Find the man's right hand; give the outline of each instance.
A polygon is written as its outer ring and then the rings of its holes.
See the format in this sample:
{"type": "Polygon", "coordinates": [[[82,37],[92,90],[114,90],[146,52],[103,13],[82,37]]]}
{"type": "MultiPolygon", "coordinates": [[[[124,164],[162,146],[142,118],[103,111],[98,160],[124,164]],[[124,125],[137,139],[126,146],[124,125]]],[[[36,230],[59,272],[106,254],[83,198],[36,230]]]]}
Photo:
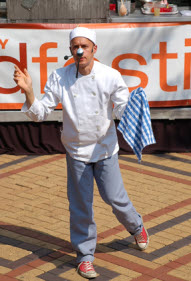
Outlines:
{"type": "Polygon", "coordinates": [[[18,66],[15,65],[14,78],[14,80],[19,87],[25,92],[30,92],[32,89],[32,80],[27,70],[25,69],[24,68],[24,73],[20,70],[18,66]]]}
{"type": "Polygon", "coordinates": [[[19,87],[25,92],[27,105],[28,109],[33,103],[35,98],[34,95],[32,85],[32,80],[27,70],[25,68],[23,73],[18,66],[15,65],[14,78],[14,80],[19,87]]]}

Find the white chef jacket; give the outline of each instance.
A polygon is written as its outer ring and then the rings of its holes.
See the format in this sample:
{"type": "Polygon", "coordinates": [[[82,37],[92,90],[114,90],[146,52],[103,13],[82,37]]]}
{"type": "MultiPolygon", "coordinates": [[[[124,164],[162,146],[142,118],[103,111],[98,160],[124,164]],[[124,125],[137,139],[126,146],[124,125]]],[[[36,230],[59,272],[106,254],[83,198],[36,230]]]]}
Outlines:
{"type": "Polygon", "coordinates": [[[28,109],[25,102],[21,110],[26,113],[32,120],[37,122],[45,120],[50,112],[61,102],[63,109],[63,127],[61,135],[61,140],[65,148],[72,158],[82,161],[89,162],[95,162],[114,155],[119,149],[115,125],[112,115],[113,110],[117,118],[120,119],[123,113],[129,97],[129,90],[120,73],[114,69],[95,61],[90,74],[84,76],[79,73],[76,79],[76,64],[71,64],[66,67],[55,70],[50,76],[45,87],[45,93],[43,97],[40,101],[36,99],[30,108],[28,109]]]}

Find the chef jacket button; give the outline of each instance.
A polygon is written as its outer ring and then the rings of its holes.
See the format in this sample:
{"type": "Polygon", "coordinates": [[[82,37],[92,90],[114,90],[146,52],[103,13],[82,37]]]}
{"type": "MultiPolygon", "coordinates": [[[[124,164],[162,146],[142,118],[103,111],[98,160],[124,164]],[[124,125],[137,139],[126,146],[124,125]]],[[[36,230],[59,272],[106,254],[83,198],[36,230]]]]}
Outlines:
{"type": "Polygon", "coordinates": [[[91,93],[93,94],[91,95],[96,96],[96,93],[94,92],[91,93]]]}
{"type": "Polygon", "coordinates": [[[78,96],[76,94],[72,95],[74,96],[74,98],[78,96]]]}
{"type": "Polygon", "coordinates": [[[96,79],[95,78],[94,74],[93,76],[92,74],[92,80],[96,79]]]}
{"type": "Polygon", "coordinates": [[[97,126],[97,131],[100,131],[100,126],[97,126]]]}
{"type": "Polygon", "coordinates": [[[94,112],[97,114],[100,112],[96,111],[94,112]]]}

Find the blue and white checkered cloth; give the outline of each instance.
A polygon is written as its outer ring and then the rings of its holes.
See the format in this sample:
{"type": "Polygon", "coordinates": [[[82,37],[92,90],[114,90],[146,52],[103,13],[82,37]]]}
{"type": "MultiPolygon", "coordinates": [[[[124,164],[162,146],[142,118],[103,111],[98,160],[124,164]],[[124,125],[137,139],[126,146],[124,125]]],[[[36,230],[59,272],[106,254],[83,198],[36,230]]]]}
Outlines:
{"type": "Polygon", "coordinates": [[[140,164],[142,157],[142,151],[145,146],[156,143],[155,137],[154,137],[151,124],[150,111],[149,106],[146,95],[143,89],[140,87],[131,92],[130,97],[117,129],[122,133],[123,137],[133,150],[138,159],[140,164]]]}

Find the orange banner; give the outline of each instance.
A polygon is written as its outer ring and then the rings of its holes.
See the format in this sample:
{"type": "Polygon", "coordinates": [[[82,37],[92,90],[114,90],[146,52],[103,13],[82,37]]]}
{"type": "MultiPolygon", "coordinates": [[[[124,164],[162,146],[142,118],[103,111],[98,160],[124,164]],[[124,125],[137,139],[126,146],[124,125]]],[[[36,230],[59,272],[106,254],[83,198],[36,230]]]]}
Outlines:
{"type": "MultiPolygon", "coordinates": [[[[183,23],[124,23],[90,24],[80,24],[78,25],[96,29],[98,49],[95,59],[116,69],[121,73],[131,92],[138,87],[143,87],[147,95],[150,107],[164,107],[191,106],[191,22],[183,23]]],[[[33,80],[33,86],[36,96],[40,99],[43,93],[43,90],[48,77],[54,69],[73,63],[72,59],[65,61],[64,56],[70,54],[69,49],[69,33],[77,24],[0,24],[0,103],[0,110],[20,110],[25,100],[25,97],[13,80],[14,64],[22,69],[27,68],[33,80]]],[[[60,110],[61,105],[57,106],[60,110]]]]}

